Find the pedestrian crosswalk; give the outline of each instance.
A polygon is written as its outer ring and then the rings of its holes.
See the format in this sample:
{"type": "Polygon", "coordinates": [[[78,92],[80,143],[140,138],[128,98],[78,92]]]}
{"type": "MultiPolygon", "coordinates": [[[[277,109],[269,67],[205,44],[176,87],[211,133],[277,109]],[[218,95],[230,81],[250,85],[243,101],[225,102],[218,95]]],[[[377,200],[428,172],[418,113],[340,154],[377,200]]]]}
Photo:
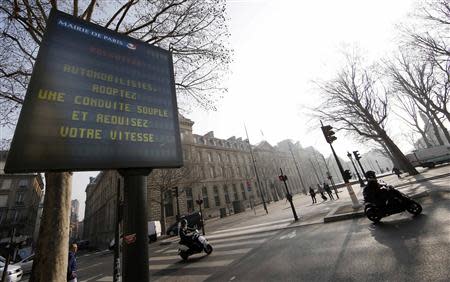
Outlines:
{"type": "Polygon", "coordinates": [[[231,232],[213,232],[211,236],[206,236],[215,250],[208,256],[204,253],[194,255],[189,257],[188,261],[183,261],[177,254],[179,245],[174,242],[170,248],[158,253],[156,251],[150,254],[149,262],[150,276],[152,281],[204,281],[216,273],[223,271],[228,267],[248,253],[268,240],[275,235],[278,231],[272,231],[261,233],[248,234],[237,236],[233,232],[237,230],[231,230],[231,232]],[[221,234],[217,237],[213,234],[221,234]]]}

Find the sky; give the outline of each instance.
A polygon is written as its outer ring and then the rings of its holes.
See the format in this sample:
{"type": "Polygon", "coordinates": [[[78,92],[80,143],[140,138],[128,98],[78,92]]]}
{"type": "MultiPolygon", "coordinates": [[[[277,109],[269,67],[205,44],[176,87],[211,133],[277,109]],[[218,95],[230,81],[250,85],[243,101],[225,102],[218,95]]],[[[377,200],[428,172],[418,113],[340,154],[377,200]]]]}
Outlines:
{"type": "MultiPolygon", "coordinates": [[[[326,156],[330,154],[329,147],[325,142],[318,124],[314,124],[307,115],[305,107],[317,104],[319,98],[317,89],[311,81],[331,78],[341,64],[341,52],[347,46],[358,46],[369,60],[382,58],[396,49],[395,40],[398,35],[397,25],[413,11],[415,0],[380,0],[376,1],[360,0],[344,0],[300,1],[290,0],[264,1],[228,0],[229,29],[231,33],[230,44],[234,51],[233,62],[230,67],[231,72],[225,84],[229,90],[225,96],[217,105],[217,112],[208,112],[196,108],[186,116],[194,122],[194,134],[205,134],[210,131],[214,131],[216,137],[225,139],[232,136],[245,137],[244,122],[248,128],[251,144],[266,140],[273,145],[285,139],[299,140],[304,147],[313,146],[319,149],[326,156]]],[[[75,172],[73,179],[72,198],[80,201],[80,219],[84,218],[85,190],[90,176],[94,176],[99,172],[75,172]]],[[[338,132],[338,139],[334,144],[338,154],[344,155],[346,151],[359,149],[362,154],[369,149],[338,132]]],[[[399,144],[406,151],[407,144],[399,144]]]]}

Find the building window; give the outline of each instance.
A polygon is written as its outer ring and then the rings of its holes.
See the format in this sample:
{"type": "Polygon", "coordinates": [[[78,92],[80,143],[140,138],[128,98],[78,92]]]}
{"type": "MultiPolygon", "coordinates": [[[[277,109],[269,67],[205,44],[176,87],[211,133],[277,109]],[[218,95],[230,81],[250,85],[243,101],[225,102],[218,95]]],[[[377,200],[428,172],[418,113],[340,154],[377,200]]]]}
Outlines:
{"type": "Polygon", "coordinates": [[[241,170],[240,167],[237,167],[237,174],[239,177],[243,174],[241,174],[241,170]]]}
{"type": "Polygon", "coordinates": [[[220,162],[222,162],[222,157],[220,153],[217,154],[218,160],[220,162]]]}
{"type": "Polygon", "coordinates": [[[202,159],[201,156],[201,152],[197,152],[197,158],[200,163],[202,159]]]}
{"type": "Polygon", "coordinates": [[[194,203],[193,199],[192,188],[185,188],[187,204],[187,208],[189,213],[191,213],[194,209],[194,203]]]}
{"type": "Polygon", "coordinates": [[[167,217],[172,216],[174,215],[173,206],[173,200],[172,189],[167,190],[169,191],[165,191],[164,196],[164,206],[165,216],[167,217]]]}
{"type": "Polygon", "coordinates": [[[201,167],[202,179],[206,179],[207,178],[206,175],[205,168],[203,167],[201,167]]]}
{"type": "Polygon", "coordinates": [[[209,151],[207,155],[208,157],[208,161],[211,162],[213,161],[212,156],[212,155],[209,151]]]}
{"type": "Polygon", "coordinates": [[[23,192],[18,192],[16,195],[16,205],[23,205],[24,203],[25,193],[23,192]]]}
{"type": "Polygon", "coordinates": [[[11,179],[5,179],[2,181],[2,185],[0,187],[2,190],[9,189],[10,189],[12,181],[11,179]]]}
{"type": "Polygon", "coordinates": [[[225,197],[225,201],[228,205],[231,201],[230,200],[230,197],[227,185],[224,185],[223,188],[225,197]]]}
{"type": "Polygon", "coordinates": [[[226,178],[226,168],[224,167],[221,168],[222,177],[225,178],[226,178]]]}
{"type": "Polygon", "coordinates": [[[215,178],[216,174],[215,176],[215,171],[214,167],[210,167],[210,174],[211,178],[215,178]]]}
{"type": "Polygon", "coordinates": [[[247,197],[245,191],[245,187],[243,183],[240,183],[241,192],[242,194],[242,198],[245,200],[247,200],[247,197]]]}
{"type": "Polygon", "coordinates": [[[207,187],[202,187],[202,195],[204,208],[208,208],[210,207],[209,205],[209,201],[208,196],[207,187]]]}
{"type": "Polygon", "coordinates": [[[216,186],[213,187],[214,197],[215,203],[216,207],[217,207],[221,206],[220,199],[218,191],[218,187],[216,186]]]}
{"type": "Polygon", "coordinates": [[[228,161],[229,162],[231,163],[231,155],[229,154],[227,155],[228,161]]]}
{"type": "Polygon", "coordinates": [[[232,185],[234,200],[238,200],[239,199],[238,197],[238,193],[237,189],[236,184],[232,184],[232,185]]]}
{"type": "Polygon", "coordinates": [[[7,206],[8,202],[8,195],[0,195],[0,208],[7,207],[8,205],[7,206]]]}
{"type": "Polygon", "coordinates": [[[27,179],[23,179],[19,181],[19,187],[22,188],[27,188],[28,186],[28,181],[27,179]]]}

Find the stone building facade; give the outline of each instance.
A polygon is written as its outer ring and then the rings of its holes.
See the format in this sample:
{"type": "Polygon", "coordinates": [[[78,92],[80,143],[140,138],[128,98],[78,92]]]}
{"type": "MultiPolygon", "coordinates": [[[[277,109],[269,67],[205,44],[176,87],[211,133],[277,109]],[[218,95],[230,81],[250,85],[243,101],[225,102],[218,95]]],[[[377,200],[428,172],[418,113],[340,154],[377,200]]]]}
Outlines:
{"type": "MultiPolygon", "coordinates": [[[[180,131],[183,151],[184,167],[179,169],[155,169],[148,178],[148,219],[161,221],[163,229],[176,221],[178,209],[181,215],[200,210],[196,200],[203,199],[202,211],[205,218],[222,217],[245,210],[261,203],[261,191],[264,195],[266,201],[277,201],[285,197],[285,189],[283,183],[278,180],[280,166],[289,179],[288,183],[290,191],[295,194],[303,190],[291,153],[278,146],[272,146],[268,143],[264,142],[252,147],[256,166],[260,179],[260,186],[256,178],[248,140],[232,137],[225,139],[216,138],[212,131],[204,135],[193,134],[192,129],[194,123],[190,120],[180,116],[180,131]],[[178,187],[178,200],[174,192],[174,187],[178,187]]],[[[115,171],[103,171],[96,178],[92,179],[86,189],[86,207],[84,223],[84,239],[90,240],[94,245],[104,246],[114,237],[114,225],[116,213],[116,194],[118,182],[123,183],[121,176],[115,171]]]]}
{"type": "Polygon", "coordinates": [[[35,229],[40,220],[39,211],[41,199],[43,196],[44,185],[40,174],[29,173],[23,174],[5,174],[3,170],[7,152],[5,151],[0,151],[0,243],[9,240],[9,234],[12,226],[16,226],[16,236],[31,243],[36,240],[35,235],[35,229]]]}

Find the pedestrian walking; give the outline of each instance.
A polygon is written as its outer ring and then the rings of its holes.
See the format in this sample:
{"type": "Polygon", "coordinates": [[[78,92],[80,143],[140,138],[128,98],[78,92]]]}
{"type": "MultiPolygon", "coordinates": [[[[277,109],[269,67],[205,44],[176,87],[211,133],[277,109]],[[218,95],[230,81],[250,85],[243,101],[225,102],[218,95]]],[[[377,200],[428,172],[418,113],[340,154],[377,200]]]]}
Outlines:
{"type": "Polygon", "coordinates": [[[321,195],[321,199],[322,197],[323,201],[327,201],[329,199],[324,195],[324,191],[323,187],[320,186],[320,184],[317,184],[318,188],[318,191],[321,195]]]}
{"type": "Polygon", "coordinates": [[[67,280],[67,281],[72,282],[77,282],[77,265],[76,256],[77,248],[77,244],[72,244],[69,249],[68,261],[67,280]]]}
{"type": "Polygon", "coordinates": [[[397,167],[393,167],[392,172],[396,174],[399,179],[401,179],[401,172],[397,167]]]}
{"type": "Polygon", "coordinates": [[[309,187],[309,192],[312,199],[312,204],[317,203],[316,197],[315,196],[316,194],[313,188],[312,190],[312,187],[309,187]]]}
{"type": "Polygon", "coordinates": [[[326,183],[325,184],[325,181],[323,185],[324,189],[328,195],[331,200],[335,200],[334,199],[330,186],[326,183]]]}

